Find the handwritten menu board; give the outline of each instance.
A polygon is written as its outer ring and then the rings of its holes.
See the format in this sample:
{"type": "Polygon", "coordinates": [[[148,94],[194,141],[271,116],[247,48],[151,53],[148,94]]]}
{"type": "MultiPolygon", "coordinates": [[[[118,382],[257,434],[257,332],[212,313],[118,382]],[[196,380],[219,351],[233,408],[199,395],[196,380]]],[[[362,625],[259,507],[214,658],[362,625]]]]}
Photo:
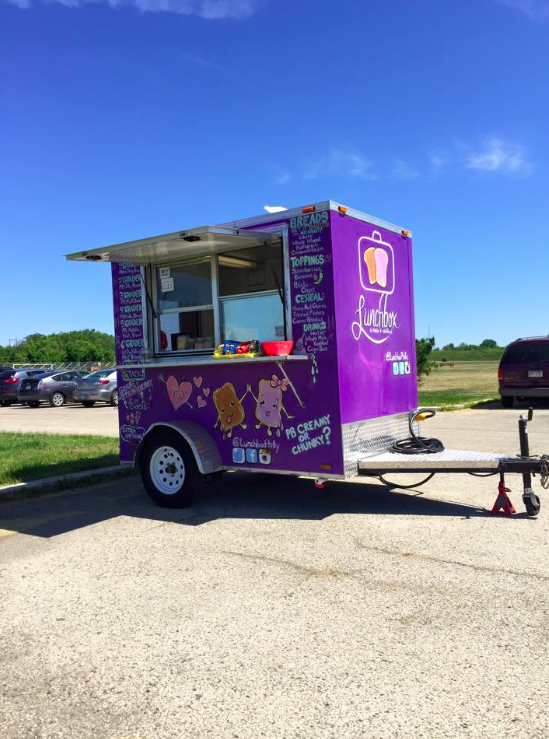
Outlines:
{"type": "Polygon", "coordinates": [[[329,333],[333,331],[333,319],[327,309],[327,287],[330,282],[326,275],[331,275],[331,255],[329,245],[329,212],[325,211],[290,219],[290,245],[292,309],[292,319],[294,338],[302,337],[303,348],[308,352],[323,352],[329,350],[329,333]]]}
{"type": "Polygon", "coordinates": [[[113,290],[114,296],[114,315],[116,350],[117,364],[131,364],[143,361],[144,339],[143,290],[140,267],[125,263],[118,264],[114,263],[112,267],[113,290]]]}

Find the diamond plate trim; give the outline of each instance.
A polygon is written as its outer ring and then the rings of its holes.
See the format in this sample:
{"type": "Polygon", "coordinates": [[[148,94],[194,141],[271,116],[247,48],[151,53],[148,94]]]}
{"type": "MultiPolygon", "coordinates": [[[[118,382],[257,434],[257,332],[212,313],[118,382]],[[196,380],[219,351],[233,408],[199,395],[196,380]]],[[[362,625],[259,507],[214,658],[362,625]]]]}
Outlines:
{"type": "Polygon", "coordinates": [[[386,452],[395,441],[409,437],[408,412],[380,417],[342,425],[344,468],[345,477],[352,477],[357,476],[358,462],[366,457],[386,452]]]}

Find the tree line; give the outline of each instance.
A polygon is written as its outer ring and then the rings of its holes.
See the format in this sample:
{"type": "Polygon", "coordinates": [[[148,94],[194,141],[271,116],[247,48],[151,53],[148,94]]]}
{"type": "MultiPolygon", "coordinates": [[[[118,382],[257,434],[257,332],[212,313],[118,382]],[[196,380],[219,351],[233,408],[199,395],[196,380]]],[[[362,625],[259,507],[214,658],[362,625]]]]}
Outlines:
{"type": "Polygon", "coordinates": [[[436,347],[435,351],[465,351],[481,349],[495,349],[502,350],[506,347],[500,347],[494,339],[485,339],[479,344],[467,344],[463,342],[456,346],[452,342],[442,347],[442,349],[436,347]]]}
{"type": "Polygon", "coordinates": [[[115,344],[113,335],[90,329],[85,330],[55,333],[45,335],[38,333],[32,334],[16,345],[8,346],[0,346],[0,364],[29,363],[98,362],[115,362],[115,344]]]}

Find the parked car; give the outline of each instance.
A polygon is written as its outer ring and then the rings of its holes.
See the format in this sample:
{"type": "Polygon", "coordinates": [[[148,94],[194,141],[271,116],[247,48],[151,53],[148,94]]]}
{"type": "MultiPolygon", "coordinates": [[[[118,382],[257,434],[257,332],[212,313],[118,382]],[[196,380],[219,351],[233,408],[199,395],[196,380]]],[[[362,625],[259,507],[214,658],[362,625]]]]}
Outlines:
{"type": "Polygon", "coordinates": [[[539,337],[521,338],[511,343],[506,349],[501,359],[498,372],[499,390],[503,407],[512,408],[515,399],[540,398],[549,398],[549,336],[539,337]]]}
{"type": "Polygon", "coordinates": [[[88,373],[82,371],[70,370],[72,371],[52,372],[45,372],[32,378],[27,379],[22,382],[21,389],[18,396],[20,402],[25,403],[34,408],[38,407],[41,402],[48,401],[52,407],[61,407],[68,401],[73,399],[74,392],[77,386],[77,381],[88,373]]]}
{"type": "Polygon", "coordinates": [[[77,387],[74,394],[74,400],[81,403],[86,407],[91,407],[97,402],[103,402],[108,403],[114,406],[118,406],[117,374],[116,370],[108,369],[103,369],[91,373],[82,379],[78,381],[77,387]]]}
{"type": "Polygon", "coordinates": [[[7,406],[20,402],[18,398],[22,383],[25,379],[30,378],[43,373],[44,369],[30,370],[23,370],[7,369],[0,372],[0,405],[7,406]]]}

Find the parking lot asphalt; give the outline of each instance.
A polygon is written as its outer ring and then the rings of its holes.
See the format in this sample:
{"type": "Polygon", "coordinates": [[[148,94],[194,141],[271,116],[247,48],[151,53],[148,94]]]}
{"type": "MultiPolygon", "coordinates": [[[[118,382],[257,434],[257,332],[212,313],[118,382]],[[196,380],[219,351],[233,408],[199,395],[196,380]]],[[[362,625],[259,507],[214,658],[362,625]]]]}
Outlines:
{"type": "Polygon", "coordinates": [[[85,408],[80,404],[68,404],[60,408],[55,408],[43,403],[39,408],[31,408],[27,406],[17,405],[6,407],[0,407],[0,431],[21,432],[43,432],[63,434],[95,435],[118,437],[118,409],[106,404],[98,404],[90,408],[85,408]]]}
{"type": "MultiPolygon", "coordinates": [[[[14,739],[188,739],[211,737],[218,739],[300,739],[353,737],[445,739],[449,737],[543,739],[549,735],[549,713],[545,703],[549,685],[549,501],[541,490],[542,512],[536,520],[524,517],[518,477],[509,477],[510,494],[520,513],[511,519],[487,514],[496,496],[497,478],[439,475],[422,489],[398,493],[373,482],[331,483],[321,492],[308,480],[234,473],[211,485],[194,507],[176,512],[158,508],[149,502],[137,478],[106,482],[92,488],[0,505],[0,735],[14,739]]],[[[487,410],[443,414],[421,430],[440,435],[447,446],[516,452],[518,411],[487,410]]],[[[549,410],[537,411],[530,432],[533,452],[549,451],[549,410]]]]}

